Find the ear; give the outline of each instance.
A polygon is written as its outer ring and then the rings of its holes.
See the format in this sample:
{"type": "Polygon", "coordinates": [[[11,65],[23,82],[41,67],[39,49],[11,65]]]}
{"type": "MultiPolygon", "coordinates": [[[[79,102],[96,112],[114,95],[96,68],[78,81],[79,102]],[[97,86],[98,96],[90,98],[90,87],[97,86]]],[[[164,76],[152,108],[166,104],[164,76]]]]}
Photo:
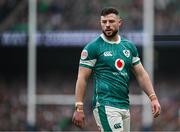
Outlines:
{"type": "Polygon", "coordinates": [[[123,23],[123,20],[121,19],[119,19],[119,27],[122,27],[123,23]]]}

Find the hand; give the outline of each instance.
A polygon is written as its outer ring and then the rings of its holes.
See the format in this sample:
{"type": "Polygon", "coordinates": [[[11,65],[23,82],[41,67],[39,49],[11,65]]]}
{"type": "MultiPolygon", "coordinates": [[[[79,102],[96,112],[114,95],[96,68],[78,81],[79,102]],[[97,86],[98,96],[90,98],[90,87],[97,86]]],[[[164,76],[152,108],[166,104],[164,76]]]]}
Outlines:
{"type": "Polygon", "coordinates": [[[85,124],[84,119],[85,121],[85,115],[83,111],[78,111],[80,112],[76,111],[75,111],[73,115],[72,121],[74,124],[76,126],[80,128],[83,128],[85,124]]]}
{"type": "Polygon", "coordinates": [[[158,99],[153,100],[151,101],[152,113],[154,117],[155,118],[159,116],[161,112],[161,107],[159,103],[158,99]]]}

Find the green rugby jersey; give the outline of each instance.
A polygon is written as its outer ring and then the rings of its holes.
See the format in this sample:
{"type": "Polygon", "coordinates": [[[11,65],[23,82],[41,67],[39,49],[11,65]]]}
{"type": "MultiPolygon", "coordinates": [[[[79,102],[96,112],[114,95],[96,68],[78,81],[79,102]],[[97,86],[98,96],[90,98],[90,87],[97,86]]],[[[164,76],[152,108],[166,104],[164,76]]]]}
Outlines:
{"type": "Polygon", "coordinates": [[[115,42],[108,41],[104,36],[102,33],[100,36],[93,41],[87,44],[81,53],[80,64],[80,66],[92,69],[94,74],[93,76],[94,80],[94,89],[93,106],[106,105],[116,107],[116,108],[127,109],[129,108],[129,81],[132,67],[137,64],[141,62],[140,61],[136,47],[129,41],[119,36],[119,41],[115,42]]]}

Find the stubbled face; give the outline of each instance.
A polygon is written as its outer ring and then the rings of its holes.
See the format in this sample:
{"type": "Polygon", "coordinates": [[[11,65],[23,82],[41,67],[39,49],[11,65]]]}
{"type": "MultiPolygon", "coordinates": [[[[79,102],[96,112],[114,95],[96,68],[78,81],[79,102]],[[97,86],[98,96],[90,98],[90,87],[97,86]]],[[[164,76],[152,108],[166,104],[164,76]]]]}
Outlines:
{"type": "Polygon", "coordinates": [[[112,13],[113,14],[109,14],[105,16],[101,16],[101,20],[100,21],[102,29],[102,31],[107,38],[110,38],[115,36],[119,30],[120,25],[121,27],[122,22],[118,16],[112,13]]]}

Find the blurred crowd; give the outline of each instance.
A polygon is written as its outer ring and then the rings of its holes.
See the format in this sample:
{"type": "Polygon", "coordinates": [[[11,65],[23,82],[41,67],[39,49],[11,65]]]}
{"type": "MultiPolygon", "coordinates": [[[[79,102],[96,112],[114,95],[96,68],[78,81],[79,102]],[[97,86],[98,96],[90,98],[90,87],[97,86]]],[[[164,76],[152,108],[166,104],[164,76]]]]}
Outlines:
{"type": "MultiPolygon", "coordinates": [[[[27,108],[26,104],[27,94],[26,81],[24,76],[19,76],[15,78],[0,78],[0,119],[0,131],[6,130],[7,131],[11,130],[22,131],[28,130],[28,126],[26,121],[27,117],[27,108]]],[[[161,79],[157,79],[155,86],[160,102],[162,106],[162,111],[161,116],[153,121],[152,130],[161,131],[180,131],[180,108],[179,85],[176,77],[171,80],[163,78],[167,81],[162,81],[161,79]]],[[[36,114],[36,122],[37,122],[35,130],[42,131],[52,130],[55,131],[62,131],[81,130],[73,126],[71,120],[74,109],[74,105],[56,105],[50,104],[48,105],[37,105],[36,114]]],[[[37,94],[74,94],[75,76],[70,73],[63,75],[56,73],[49,73],[38,78],[37,84],[37,94]]],[[[92,113],[92,107],[91,103],[92,93],[92,83],[91,79],[87,91],[85,105],[86,123],[86,127],[82,130],[96,131],[97,129],[92,113]]],[[[131,105],[130,109],[131,113],[131,130],[136,131],[143,130],[142,125],[142,106],[138,105],[131,105]]],[[[137,84],[132,80],[130,87],[130,93],[141,93],[141,91],[137,84]]]]}
{"type": "MultiPolygon", "coordinates": [[[[85,0],[37,0],[38,4],[37,13],[37,29],[42,32],[49,31],[98,30],[100,29],[98,21],[99,21],[99,15],[102,8],[106,6],[114,6],[118,8],[120,12],[120,15],[124,21],[123,28],[120,30],[127,31],[142,31],[143,27],[143,0],[85,0]]],[[[0,70],[0,131],[6,130],[7,131],[24,131],[28,129],[27,118],[27,76],[25,75],[12,76],[10,72],[6,75],[1,74],[0,70]]],[[[180,131],[180,99],[179,78],[175,75],[171,77],[164,75],[159,75],[155,82],[156,91],[162,106],[162,111],[161,116],[153,121],[152,128],[153,130],[162,131],[180,131]]],[[[71,120],[74,109],[74,105],[55,105],[51,104],[49,105],[37,105],[36,114],[36,130],[43,131],[51,130],[63,131],[80,130],[72,124],[71,120]]],[[[0,0],[0,32],[12,31],[25,32],[28,30],[28,0],[0,0]]],[[[155,34],[180,34],[180,7],[179,9],[180,1],[178,0],[155,0],[155,22],[154,20],[155,28],[155,34]]],[[[61,73],[59,71],[54,73],[41,74],[37,79],[37,94],[74,94],[75,86],[76,76],[73,72],[61,73]]],[[[97,129],[92,113],[92,106],[91,102],[92,94],[92,82],[88,86],[86,97],[85,111],[86,115],[86,126],[83,130],[93,131],[97,129]]],[[[138,131],[142,130],[142,106],[138,105],[131,105],[131,130],[138,131]]],[[[133,79],[130,86],[130,93],[135,94],[141,94],[141,90],[135,81],[133,79]]],[[[71,50],[67,53],[70,57],[66,60],[70,63],[70,68],[74,66],[74,63],[71,54],[71,50]]],[[[167,62],[162,63],[168,65],[167,62]]],[[[15,61],[14,59],[9,61],[15,61]]]]}
{"type": "MultiPolygon", "coordinates": [[[[96,30],[100,29],[99,24],[99,17],[101,9],[106,6],[114,6],[118,8],[120,12],[120,15],[124,21],[122,30],[127,31],[142,31],[143,27],[143,0],[121,0],[123,1],[115,0],[111,1],[107,0],[75,0],[77,1],[71,0],[38,0],[37,13],[37,27],[39,31],[49,31],[72,30],[96,30]]],[[[180,7],[179,9],[180,1],[178,0],[154,0],[154,9],[155,14],[154,18],[155,30],[155,34],[179,34],[180,30],[180,7]]],[[[27,28],[28,18],[28,1],[24,0],[1,0],[0,3],[0,19],[0,24],[4,26],[0,28],[0,31],[27,31],[28,27],[27,28]]]]}

